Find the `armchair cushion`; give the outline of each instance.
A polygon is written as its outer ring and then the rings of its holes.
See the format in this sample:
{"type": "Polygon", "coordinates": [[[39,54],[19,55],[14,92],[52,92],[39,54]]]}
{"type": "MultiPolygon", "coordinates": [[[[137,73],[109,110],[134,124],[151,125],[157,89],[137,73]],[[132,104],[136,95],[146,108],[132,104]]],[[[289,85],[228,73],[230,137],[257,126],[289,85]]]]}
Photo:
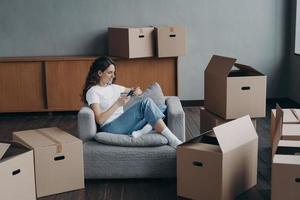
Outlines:
{"type": "Polygon", "coordinates": [[[163,136],[160,134],[154,132],[147,134],[141,136],[137,138],[133,138],[132,136],[127,135],[115,134],[104,132],[100,132],[95,135],[95,140],[101,143],[110,145],[121,146],[129,146],[134,147],[132,146],[138,147],[155,146],[159,146],[168,144],[168,140],[163,136]]]}

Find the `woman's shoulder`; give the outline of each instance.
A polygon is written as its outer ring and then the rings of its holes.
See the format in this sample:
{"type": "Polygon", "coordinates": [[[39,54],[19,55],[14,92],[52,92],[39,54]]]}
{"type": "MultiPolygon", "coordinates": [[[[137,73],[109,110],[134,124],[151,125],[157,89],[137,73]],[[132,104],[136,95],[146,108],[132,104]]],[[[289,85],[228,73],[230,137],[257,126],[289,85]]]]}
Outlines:
{"type": "Polygon", "coordinates": [[[94,86],[93,86],[87,90],[87,93],[93,93],[98,91],[102,89],[96,85],[94,86]]]}
{"type": "Polygon", "coordinates": [[[123,87],[123,86],[116,84],[112,83],[114,84],[112,84],[109,86],[116,87],[123,87]]]}
{"type": "Polygon", "coordinates": [[[121,85],[115,84],[111,84],[111,87],[115,88],[121,90],[119,89],[123,90],[125,87],[121,85]]]}

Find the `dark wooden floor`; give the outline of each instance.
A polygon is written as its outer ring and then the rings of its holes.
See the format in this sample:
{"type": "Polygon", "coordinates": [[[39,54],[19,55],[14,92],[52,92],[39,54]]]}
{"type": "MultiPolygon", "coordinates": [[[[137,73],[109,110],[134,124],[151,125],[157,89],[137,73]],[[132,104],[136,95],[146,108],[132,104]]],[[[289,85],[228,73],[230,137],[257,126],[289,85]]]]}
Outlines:
{"type": "MultiPolygon", "coordinates": [[[[135,179],[131,180],[85,180],[85,189],[50,196],[39,199],[42,200],[61,200],[65,199],[76,200],[98,200],[102,199],[117,200],[121,199],[123,200],[160,199],[165,200],[170,199],[183,199],[176,196],[176,179],[135,179]]],[[[69,113],[63,113],[44,113],[0,114],[0,139],[11,139],[12,132],[15,131],[56,126],[72,134],[76,134],[77,129],[75,112],[69,113]]],[[[258,119],[257,124],[257,132],[259,136],[258,181],[257,186],[250,190],[239,196],[238,199],[253,199],[257,200],[264,199],[270,199],[270,194],[271,152],[269,138],[270,109],[275,107],[275,103],[269,103],[267,107],[267,117],[263,119],[258,119]]],[[[200,126],[200,112],[199,107],[185,107],[184,110],[186,114],[186,135],[188,139],[198,134],[200,126]]],[[[292,103],[284,101],[280,104],[284,107],[293,106],[292,103]]]]}

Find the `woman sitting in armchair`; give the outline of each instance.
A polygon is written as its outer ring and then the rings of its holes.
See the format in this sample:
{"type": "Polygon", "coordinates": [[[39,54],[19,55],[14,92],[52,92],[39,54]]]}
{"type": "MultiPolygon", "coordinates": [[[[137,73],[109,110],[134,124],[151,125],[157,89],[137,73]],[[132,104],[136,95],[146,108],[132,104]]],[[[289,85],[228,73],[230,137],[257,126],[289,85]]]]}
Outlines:
{"type": "Polygon", "coordinates": [[[140,87],[130,88],[114,84],[116,68],[115,64],[109,57],[98,57],[93,63],[90,68],[83,91],[82,100],[90,106],[94,113],[96,122],[100,127],[101,131],[117,134],[121,134],[132,135],[134,138],[149,132],[154,128],[159,133],[160,133],[168,139],[169,145],[175,148],[182,143],[169,129],[163,121],[164,115],[150,97],[145,98],[141,101],[139,101],[125,111],[123,110],[123,106],[127,104],[131,97],[131,94],[138,96],[142,94],[140,87]]]}

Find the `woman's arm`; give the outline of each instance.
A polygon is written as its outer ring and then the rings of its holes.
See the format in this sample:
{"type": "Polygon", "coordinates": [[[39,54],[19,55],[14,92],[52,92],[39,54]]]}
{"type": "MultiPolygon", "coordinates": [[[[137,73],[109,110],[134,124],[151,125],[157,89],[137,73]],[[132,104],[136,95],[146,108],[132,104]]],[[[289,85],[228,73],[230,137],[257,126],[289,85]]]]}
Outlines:
{"type": "Polygon", "coordinates": [[[130,99],[130,97],[126,96],[121,96],[109,109],[104,112],[102,112],[99,104],[98,103],[94,103],[90,105],[90,106],[93,111],[95,115],[96,124],[97,122],[100,125],[104,123],[118,108],[125,105],[130,99]]]}
{"type": "Polygon", "coordinates": [[[123,92],[128,93],[133,89],[134,89],[134,94],[135,96],[139,96],[142,95],[143,92],[139,86],[138,87],[130,88],[125,88],[125,91],[123,92]]]}

